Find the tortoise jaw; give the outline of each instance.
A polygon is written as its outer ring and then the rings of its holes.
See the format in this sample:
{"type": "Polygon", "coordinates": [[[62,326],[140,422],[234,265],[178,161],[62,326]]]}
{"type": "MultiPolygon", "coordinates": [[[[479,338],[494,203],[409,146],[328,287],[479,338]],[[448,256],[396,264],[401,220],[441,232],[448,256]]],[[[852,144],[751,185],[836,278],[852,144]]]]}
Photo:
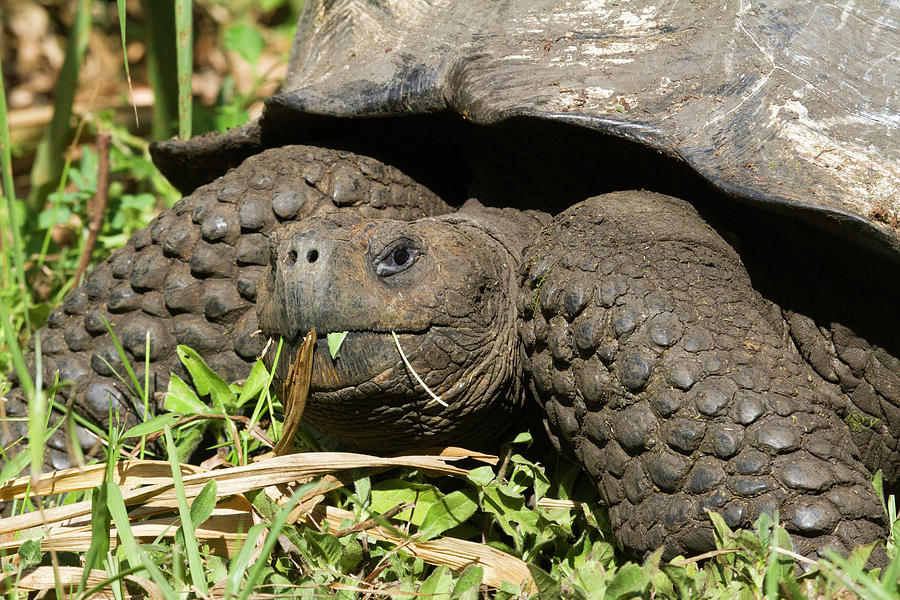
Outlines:
{"type": "MultiPolygon", "coordinates": [[[[357,386],[369,381],[377,383],[379,379],[387,377],[387,372],[401,363],[402,361],[391,333],[371,331],[349,331],[340,348],[337,358],[332,358],[327,340],[324,334],[317,337],[314,349],[310,391],[315,392],[336,391],[357,386]]],[[[410,349],[418,345],[415,339],[423,335],[416,333],[397,334],[404,348],[410,349]]]]}

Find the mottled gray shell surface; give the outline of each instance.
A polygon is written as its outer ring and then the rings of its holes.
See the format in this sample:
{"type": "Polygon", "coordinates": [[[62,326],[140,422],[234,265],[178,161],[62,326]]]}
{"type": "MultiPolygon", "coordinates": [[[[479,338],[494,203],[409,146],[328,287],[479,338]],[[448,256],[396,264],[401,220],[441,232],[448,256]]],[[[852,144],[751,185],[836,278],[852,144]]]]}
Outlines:
{"type": "Polygon", "coordinates": [[[524,116],[568,123],[638,142],[685,162],[729,196],[797,215],[842,233],[896,261],[900,260],[900,68],[900,5],[895,0],[824,3],[789,0],[756,1],[620,0],[308,0],[301,16],[282,93],[271,99],[259,127],[277,128],[275,107],[313,116],[349,118],[456,112],[476,124],[489,125],[524,116]]]}

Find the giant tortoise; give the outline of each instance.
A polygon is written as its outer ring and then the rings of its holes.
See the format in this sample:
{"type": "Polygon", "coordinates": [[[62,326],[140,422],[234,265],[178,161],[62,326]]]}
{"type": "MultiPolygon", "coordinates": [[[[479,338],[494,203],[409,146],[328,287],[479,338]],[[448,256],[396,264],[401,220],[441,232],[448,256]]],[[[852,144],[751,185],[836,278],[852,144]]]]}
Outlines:
{"type": "MultiPolygon", "coordinates": [[[[335,360],[318,341],[307,420],[349,448],[387,453],[445,443],[491,446],[525,415],[539,410],[552,443],[580,463],[598,487],[620,545],[640,555],[664,546],[666,554],[703,552],[714,543],[707,511],[717,511],[735,528],[776,511],[804,555],[873,541],[884,533],[883,511],[870,482],[877,469],[890,487],[900,482],[900,356],[898,195],[900,191],[900,15],[896,3],[862,0],[841,5],[792,1],[504,0],[487,4],[478,0],[308,0],[303,9],[283,91],[268,101],[262,118],[228,134],[159,144],[153,150],[158,165],[186,196],[99,266],[50,316],[41,337],[45,369],[72,383],[62,391],[84,413],[105,422],[110,405],[123,416],[139,413],[114,372],[122,366],[103,321],[110,322],[135,365],[143,365],[148,331],[151,386],[158,401],[177,362],[175,344],[192,345],[219,372],[240,379],[271,335],[296,346],[305,332],[350,332],[335,360]],[[432,393],[427,393],[402,363],[391,331],[432,393]]],[[[64,439],[49,444],[54,466],[67,465],[64,439]]],[[[21,392],[12,390],[5,413],[22,414],[21,392]]]]}

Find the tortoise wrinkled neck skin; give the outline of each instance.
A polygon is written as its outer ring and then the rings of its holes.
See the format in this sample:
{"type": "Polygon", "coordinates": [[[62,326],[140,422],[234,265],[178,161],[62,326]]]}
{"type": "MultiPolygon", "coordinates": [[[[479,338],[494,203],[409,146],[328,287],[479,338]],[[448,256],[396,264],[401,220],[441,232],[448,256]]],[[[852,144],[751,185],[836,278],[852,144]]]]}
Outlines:
{"type": "MultiPolygon", "coordinates": [[[[304,334],[314,327],[318,336],[314,354],[311,392],[304,416],[316,427],[351,448],[377,453],[452,443],[488,448],[520,411],[523,395],[515,300],[518,287],[518,272],[523,246],[538,233],[540,224],[534,216],[519,212],[477,208],[478,215],[463,213],[412,222],[367,219],[347,214],[315,218],[282,230],[272,257],[271,272],[258,307],[260,324],[265,335],[284,338],[289,347],[281,356],[292,357],[304,334]],[[400,345],[416,373],[448,406],[432,398],[404,365],[391,332],[396,332],[400,345]],[[331,357],[325,336],[330,332],[348,332],[336,359],[331,357]]],[[[286,375],[287,361],[278,365],[279,377],[286,375]]]]}

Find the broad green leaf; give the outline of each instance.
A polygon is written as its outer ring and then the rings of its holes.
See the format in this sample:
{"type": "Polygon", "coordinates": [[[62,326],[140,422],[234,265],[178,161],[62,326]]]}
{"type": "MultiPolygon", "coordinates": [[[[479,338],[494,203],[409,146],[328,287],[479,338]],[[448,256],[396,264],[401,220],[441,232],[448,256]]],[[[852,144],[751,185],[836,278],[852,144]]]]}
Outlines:
{"type": "Polygon", "coordinates": [[[213,370],[209,368],[197,352],[187,346],[179,345],[176,350],[179,358],[191,375],[194,386],[200,396],[209,395],[213,401],[216,408],[226,413],[228,408],[234,407],[236,400],[235,396],[226,383],[213,370]]]}
{"type": "Polygon", "coordinates": [[[191,504],[190,511],[190,517],[194,528],[198,527],[210,517],[215,507],[216,503],[217,487],[216,482],[214,479],[207,482],[191,504]]]}
{"type": "Polygon", "coordinates": [[[209,406],[202,402],[192,388],[179,377],[172,373],[169,383],[164,403],[165,410],[186,415],[201,414],[205,414],[210,412],[209,406]]]}
{"type": "Polygon", "coordinates": [[[370,503],[371,499],[371,492],[372,486],[370,478],[361,474],[354,481],[354,489],[357,497],[363,508],[367,508],[370,503]]]}
{"type": "Polygon", "coordinates": [[[606,588],[610,581],[610,577],[608,572],[600,563],[593,561],[589,561],[576,568],[576,579],[585,595],[588,600],[602,600],[606,594],[606,588]]]}
{"type": "Polygon", "coordinates": [[[249,400],[259,395],[264,389],[269,380],[269,373],[262,361],[257,360],[244,384],[237,402],[238,407],[242,406],[249,400]]]}
{"type": "Polygon", "coordinates": [[[697,575],[696,568],[692,563],[687,566],[677,566],[671,563],[664,563],[659,566],[661,571],[669,579],[674,590],[674,595],[679,598],[685,599],[692,598],[697,596],[697,575]]]}
{"type": "Polygon", "coordinates": [[[311,529],[304,529],[303,532],[324,561],[322,566],[339,564],[344,550],[337,538],[330,534],[317,532],[311,529]]]}
{"type": "Polygon", "coordinates": [[[261,56],[264,45],[264,39],[257,29],[251,26],[244,24],[238,24],[228,28],[225,33],[224,39],[225,47],[240,54],[255,70],[256,64],[261,56]]]}
{"type": "Polygon", "coordinates": [[[471,482],[479,486],[486,486],[493,480],[495,476],[494,472],[490,466],[483,466],[470,470],[466,476],[471,482]]]}
{"type": "Polygon", "coordinates": [[[356,570],[363,557],[363,550],[361,544],[354,539],[350,539],[343,548],[341,556],[340,566],[342,573],[350,573],[356,570]]]}
{"type": "Polygon", "coordinates": [[[527,567],[538,589],[538,597],[542,600],[549,600],[563,597],[562,591],[559,582],[554,579],[551,575],[536,565],[528,563],[527,567]]]}
{"type": "Polygon", "coordinates": [[[469,496],[473,494],[466,489],[466,492],[457,490],[451,493],[429,507],[419,530],[422,539],[426,540],[434,538],[448,530],[467,521],[478,510],[478,503],[469,496]]]}
{"type": "Polygon", "coordinates": [[[429,577],[423,582],[419,588],[418,592],[421,596],[426,597],[440,598],[445,597],[449,599],[453,586],[453,575],[448,566],[444,565],[433,571],[429,577]]]}
{"type": "Polygon", "coordinates": [[[41,560],[41,538],[32,538],[26,540],[20,544],[17,554],[20,560],[20,566],[23,568],[29,568],[38,565],[41,560]]]}
{"type": "Polygon", "coordinates": [[[458,578],[451,594],[451,598],[462,600],[477,600],[480,586],[483,578],[484,570],[482,566],[473,564],[468,566],[458,578]]]}
{"type": "Polygon", "coordinates": [[[620,598],[640,595],[644,590],[650,581],[650,575],[646,569],[634,563],[629,562],[624,565],[618,570],[607,588],[606,597],[612,600],[620,598]]]}
{"type": "MultiPolygon", "coordinates": [[[[148,420],[125,431],[119,438],[125,439],[144,436],[159,432],[170,426],[182,416],[176,413],[168,412],[148,420]]],[[[174,379],[178,376],[172,375],[172,378],[174,379]]]]}
{"type": "Polygon", "coordinates": [[[483,489],[483,507],[486,512],[493,514],[498,525],[515,541],[518,549],[523,541],[523,534],[538,534],[537,524],[542,519],[537,513],[526,508],[524,498],[500,492],[502,486],[489,486],[483,489]]]}
{"type": "Polygon", "coordinates": [[[340,348],[344,341],[348,333],[346,330],[342,332],[332,332],[327,334],[327,342],[329,347],[329,351],[332,359],[337,359],[340,355],[340,348]]]}
{"type": "Polygon", "coordinates": [[[507,581],[502,581],[499,589],[495,594],[495,600],[512,600],[513,598],[517,598],[525,597],[525,595],[522,591],[522,586],[515,585],[507,581]]]}
{"type": "Polygon", "coordinates": [[[722,517],[718,513],[711,511],[706,511],[713,524],[718,543],[726,543],[735,536],[732,531],[727,525],[722,517]]]}
{"type": "Polygon", "coordinates": [[[528,443],[533,441],[533,438],[530,432],[520,432],[515,438],[512,442],[513,444],[528,443]]]}
{"type": "Polygon", "coordinates": [[[427,484],[419,484],[398,479],[391,479],[380,482],[372,487],[370,511],[380,514],[401,503],[410,504],[415,503],[415,508],[410,518],[410,509],[406,509],[394,517],[399,520],[408,521],[417,526],[421,525],[430,506],[440,499],[440,494],[435,487],[427,484]]]}

